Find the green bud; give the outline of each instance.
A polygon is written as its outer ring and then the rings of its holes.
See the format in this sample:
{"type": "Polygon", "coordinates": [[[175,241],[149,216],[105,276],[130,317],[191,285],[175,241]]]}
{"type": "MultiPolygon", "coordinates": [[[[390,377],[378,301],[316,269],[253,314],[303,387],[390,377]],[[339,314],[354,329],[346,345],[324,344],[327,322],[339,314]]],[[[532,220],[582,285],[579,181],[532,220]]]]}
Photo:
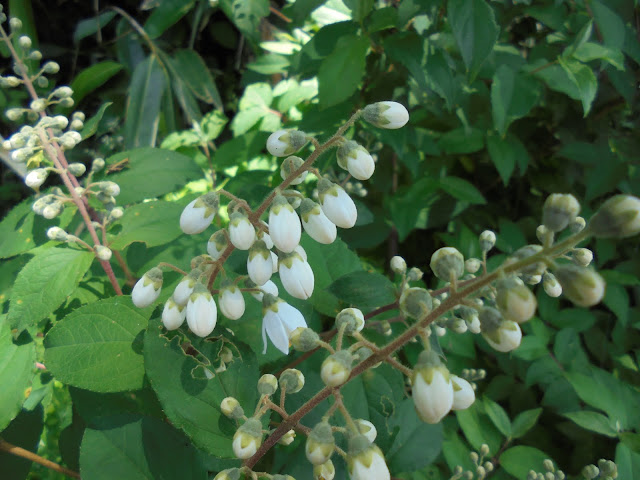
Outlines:
{"type": "Polygon", "coordinates": [[[480,234],[479,239],[480,247],[483,252],[487,252],[493,248],[496,242],[496,236],[494,232],[489,230],[485,230],[480,234]]]}
{"type": "Polygon", "coordinates": [[[344,330],[347,335],[351,335],[362,330],[365,324],[364,314],[359,309],[353,308],[348,308],[342,310],[336,317],[336,326],[339,330],[345,324],[344,330]]]}
{"type": "Polygon", "coordinates": [[[552,194],[547,198],[543,207],[543,224],[551,231],[558,232],[566,228],[572,222],[573,222],[580,211],[580,205],[576,198],[570,194],[552,194]]]}
{"type": "Polygon", "coordinates": [[[628,195],[616,195],[605,202],[592,217],[588,225],[589,230],[595,237],[602,238],[625,238],[635,235],[640,232],[640,199],[634,196],[628,195]]]}
{"type": "Polygon", "coordinates": [[[318,334],[313,329],[304,327],[298,327],[290,335],[289,339],[294,349],[301,352],[307,352],[313,350],[319,345],[320,339],[318,334]]]}
{"type": "Polygon", "coordinates": [[[554,272],[556,277],[559,282],[566,297],[576,305],[584,307],[589,307],[597,304],[602,300],[605,290],[605,282],[601,275],[590,269],[574,265],[563,265],[554,272]]]}
{"type": "Polygon", "coordinates": [[[417,320],[424,318],[433,308],[433,301],[431,296],[428,291],[422,288],[412,287],[404,290],[401,296],[399,303],[401,312],[407,317],[417,320]]]}
{"type": "Polygon", "coordinates": [[[458,250],[452,247],[445,247],[435,251],[431,258],[430,267],[437,277],[446,282],[450,282],[453,276],[456,279],[462,276],[464,272],[464,257],[458,250]]]}
{"type": "Polygon", "coordinates": [[[237,399],[233,397],[226,397],[221,401],[220,408],[222,413],[229,418],[235,419],[239,419],[244,416],[244,412],[237,399]]]}
{"type": "MultiPolygon", "coordinates": [[[[286,393],[296,393],[300,391],[303,387],[305,382],[304,376],[300,370],[294,369],[286,369],[280,376],[279,381],[280,387],[286,390],[286,393]]],[[[268,297],[266,293],[264,297],[268,297]]]]}
{"type": "Polygon", "coordinates": [[[331,426],[328,422],[322,421],[314,426],[306,441],[305,452],[308,460],[314,465],[321,465],[329,461],[332,454],[335,448],[335,441],[331,426]]]}
{"type": "Polygon", "coordinates": [[[274,375],[270,374],[265,374],[259,379],[258,384],[258,390],[261,395],[272,395],[276,392],[278,385],[277,379],[274,375]]]}

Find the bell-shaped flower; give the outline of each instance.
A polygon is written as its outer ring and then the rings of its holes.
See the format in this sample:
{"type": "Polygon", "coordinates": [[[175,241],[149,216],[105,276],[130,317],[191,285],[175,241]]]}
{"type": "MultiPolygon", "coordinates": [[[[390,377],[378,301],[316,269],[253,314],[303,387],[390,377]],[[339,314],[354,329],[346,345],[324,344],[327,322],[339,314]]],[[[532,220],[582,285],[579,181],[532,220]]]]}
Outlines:
{"type": "Polygon", "coordinates": [[[323,464],[319,465],[314,465],[313,470],[313,475],[314,480],[333,480],[335,476],[335,467],[332,461],[329,460],[323,464]]]}
{"type": "Polygon", "coordinates": [[[497,292],[496,297],[496,305],[505,318],[520,323],[526,322],[534,316],[537,306],[537,300],[531,291],[519,278],[512,276],[499,280],[496,285],[497,292]]]}
{"type": "Polygon", "coordinates": [[[453,386],[453,401],[452,410],[464,410],[471,406],[475,400],[475,393],[471,384],[466,380],[455,375],[451,375],[451,378],[453,386]]]}
{"type": "Polygon", "coordinates": [[[268,281],[269,281],[273,272],[273,262],[272,253],[267,248],[264,241],[259,240],[250,248],[247,260],[247,269],[250,279],[258,286],[264,285],[268,281]]]}
{"type": "Polygon", "coordinates": [[[183,232],[187,234],[198,234],[205,230],[211,223],[219,208],[219,198],[218,194],[214,192],[210,192],[189,203],[182,212],[180,219],[180,226],[183,232]]]}
{"type": "Polygon", "coordinates": [[[144,308],[152,304],[157,299],[160,294],[163,279],[162,272],[160,269],[156,267],[145,273],[136,283],[131,293],[132,301],[137,308],[144,308]]]}
{"type": "Polygon", "coordinates": [[[173,299],[177,304],[182,306],[186,305],[188,301],[191,294],[192,294],[196,284],[199,277],[202,273],[202,270],[198,269],[194,269],[179,282],[174,291],[173,295],[173,299]]]}
{"type": "Polygon", "coordinates": [[[300,311],[285,302],[279,298],[270,294],[265,293],[263,297],[263,316],[262,333],[264,345],[263,353],[266,353],[267,347],[267,335],[271,340],[275,347],[287,355],[289,352],[289,337],[294,330],[299,327],[307,327],[306,321],[300,311]]]}
{"type": "Polygon", "coordinates": [[[402,104],[391,101],[383,101],[368,105],[363,110],[363,116],[366,121],[380,128],[393,129],[397,129],[402,127],[409,121],[409,114],[407,110],[402,104]]]}
{"type": "Polygon", "coordinates": [[[276,247],[282,252],[289,253],[293,251],[300,241],[301,235],[301,224],[298,216],[285,197],[278,195],[274,199],[269,212],[269,232],[271,239],[276,247]]]}
{"type": "Polygon", "coordinates": [[[29,172],[26,176],[24,181],[27,186],[31,188],[37,189],[43,184],[46,179],[48,175],[48,170],[42,168],[38,168],[29,172]]]}
{"type": "Polygon", "coordinates": [[[357,210],[353,201],[341,186],[333,183],[326,179],[321,179],[318,183],[319,200],[322,210],[329,220],[337,226],[343,228],[350,228],[355,225],[357,218],[357,210]]]}
{"type": "Polygon", "coordinates": [[[221,256],[228,246],[228,233],[223,229],[216,232],[211,236],[207,244],[207,252],[213,260],[218,260],[221,256]]]}
{"type": "Polygon", "coordinates": [[[307,135],[303,132],[295,130],[278,130],[270,135],[267,140],[267,149],[271,155],[278,157],[285,157],[291,155],[299,150],[308,142],[307,135]]]}
{"type": "Polygon", "coordinates": [[[309,263],[304,260],[296,251],[288,254],[284,254],[279,259],[279,272],[280,278],[285,289],[291,296],[301,299],[307,299],[312,295],[314,287],[314,275],[309,263]]]}
{"type": "MultiPolygon", "coordinates": [[[[280,174],[283,180],[287,178],[294,172],[301,167],[304,162],[300,157],[294,156],[290,156],[285,159],[281,165],[280,174]]],[[[290,185],[298,185],[304,181],[309,171],[304,171],[290,182],[290,185]]]]}
{"type": "Polygon", "coordinates": [[[229,231],[230,241],[234,246],[240,250],[247,250],[252,246],[255,241],[256,237],[255,229],[249,220],[247,216],[239,212],[235,212],[230,216],[229,231]]]}
{"type": "MultiPolygon", "coordinates": [[[[269,234],[263,231],[258,231],[257,236],[257,240],[263,240],[265,244],[267,249],[271,250],[274,246],[273,242],[269,234]]],[[[261,224],[268,228],[268,226],[265,222],[261,221],[261,224]]]]}
{"type": "Polygon", "coordinates": [[[188,325],[192,332],[201,337],[206,337],[214,330],[217,320],[217,307],[211,294],[203,284],[197,284],[189,299],[186,310],[186,317],[188,325]]]}
{"type": "Polygon", "coordinates": [[[174,330],[178,328],[183,324],[186,317],[186,309],[184,306],[177,303],[171,298],[166,301],[162,314],[162,321],[164,325],[167,330],[174,330]]]}
{"type": "Polygon", "coordinates": [[[253,297],[258,301],[262,302],[264,293],[267,293],[276,297],[278,296],[279,292],[278,288],[272,280],[268,280],[266,283],[260,286],[255,285],[252,281],[244,282],[248,289],[253,287],[260,290],[254,292],[250,292],[253,297]]]}
{"type": "Polygon", "coordinates": [[[309,199],[304,199],[301,204],[300,209],[300,214],[303,226],[308,235],[316,241],[323,244],[330,244],[336,239],[337,233],[336,225],[331,222],[324,213],[320,205],[309,199]]]}
{"type": "Polygon", "coordinates": [[[361,435],[363,435],[370,441],[368,442],[374,443],[377,436],[377,430],[375,426],[369,421],[362,419],[356,419],[355,423],[361,435]]]}
{"type": "Polygon", "coordinates": [[[508,352],[514,350],[520,345],[522,337],[522,332],[518,323],[510,320],[505,320],[497,309],[490,307],[483,307],[479,314],[482,335],[492,348],[501,352],[508,352]]]}
{"type": "Polygon", "coordinates": [[[444,366],[435,352],[431,351],[425,351],[420,355],[418,363],[414,369],[412,380],[412,395],[415,407],[419,417],[427,423],[434,424],[439,422],[451,409],[453,404],[454,392],[452,381],[448,369],[444,366]]]}
{"type": "Polygon", "coordinates": [[[245,422],[234,434],[232,445],[233,451],[237,458],[242,459],[246,459],[251,457],[256,453],[262,442],[262,424],[257,418],[248,418],[245,422]]]}
{"type": "Polygon", "coordinates": [[[382,452],[376,445],[372,443],[363,435],[356,435],[349,440],[349,452],[347,458],[347,464],[350,480],[390,480],[390,473],[382,452]]]}
{"type": "Polygon", "coordinates": [[[336,387],[345,383],[351,374],[351,369],[353,361],[353,357],[348,350],[340,350],[329,356],[323,361],[320,374],[324,384],[330,387],[336,387]]]}
{"type": "Polygon", "coordinates": [[[351,140],[346,142],[338,148],[337,153],[338,165],[349,172],[351,176],[359,180],[366,180],[370,178],[374,172],[375,168],[375,163],[372,157],[367,150],[356,142],[351,140]]]}
{"type": "Polygon", "coordinates": [[[320,423],[316,424],[309,434],[305,446],[305,454],[310,463],[314,465],[321,465],[329,461],[335,449],[335,441],[331,425],[325,421],[321,421],[320,423]]]}
{"type": "Polygon", "coordinates": [[[272,274],[277,272],[278,271],[279,261],[278,257],[276,253],[272,251],[270,251],[270,255],[272,259],[272,274]]]}
{"type": "Polygon", "coordinates": [[[225,284],[224,281],[219,294],[219,304],[220,310],[224,316],[232,320],[237,320],[245,313],[245,301],[241,290],[235,285],[230,282],[225,284]]]}

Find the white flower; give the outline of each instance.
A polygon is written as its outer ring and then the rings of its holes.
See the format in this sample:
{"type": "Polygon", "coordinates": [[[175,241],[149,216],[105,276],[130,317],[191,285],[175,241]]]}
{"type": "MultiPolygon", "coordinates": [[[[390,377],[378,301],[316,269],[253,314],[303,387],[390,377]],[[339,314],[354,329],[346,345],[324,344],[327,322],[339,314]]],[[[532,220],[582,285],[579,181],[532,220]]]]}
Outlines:
{"type": "Polygon", "coordinates": [[[402,104],[391,101],[382,101],[366,106],[363,110],[363,116],[365,120],[380,128],[393,129],[397,129],[403,127],[409,121],[409,114],[407,110],[402,104]]]}
{"type": "Polygon", "coordinates": [[[183,324],[186,317],[186,308],[183,306],[178,304],[170,297],[165,303],[162,315],[162,321],[164,325],[167,330],[174,330],[178,328],[183,324]]]}
{"type": "Polygon", "coordinates": [[[597,238],[624,238],[635,235],[640,232],[640,199],[634,196],[628,195],[617,195],[605,201],[591,219],[588,228],[597,238]]]}
{"type": "Polygon", "coordinates": [[[434,352],[426,352],[427,360],[423,361],[421,359],[415,368],[412,380],[412,395],[415,407],[419,417],[424,421],[431,424],[438,423],[452,408],[454,396],[454,390],[450,375],[446,367],[442,364],[437,356],[434,352]]]}
{"type": "Polygon", "coordinates": [[[222,314],[226,317],[232,320],[237,320],[244,314],[245,308],[245,302],[242,293],[238,287],[232,284],[221,288],[219,296],[219,304],[222,314]]]}
{"type": "Polygon", "coordinates": [[[152,304],[158,298],[162,285],[162,271],[157,268],[153,268],[144,274],[136,283],[131,293],[132,301],[137,308],[144,308],[152,304]]]}
{"type": "Polygon", "coordinates": [[[319,199],[322,210],[330,221],[340,228],[350,228],[355,225],[357,218],[357,210],[353,201],[345,191],[338,185],[334,184],[326,179],[322,179],[318,183],[319,199]]]}
{"type": "Polygon", "coordinates": [[[464,410],[471,406],[475,400],[475,393],[470,383],[466,380],[455,375],[451,375],[451,378],[453,386],[453,401],[452,410],[464,410]]]}
{"type": "Polygon", "coordinates": [[[307,143],[307,138],[305,133],[297,130],[278,130],[270,135],[267,141],[267,149],[271,155],[279,157],[289,156],[297,151],[307,143]]]}
{"type": "Polygon", "coordinates": [[[250,418],[235,432],[232,444],[233,451],[237,458],[246,459],[254,455],[262,442],[262,426],[259,420],[254,418],[250,418]]]}
{"type": "Polygon", "coordinates": [[[256,238],[255,229],[247,217],[241,213],[237,212],[230,216],[229,231],[230,240],[233,245],[240,250],[248,250],[253,244],[256,238]]]}
{"type": "Polygon", "coordinates": [[[401,275],[405,273],[407,268],[406,262],[403,257],[399,256],[395,256],[391,258],[390,263],[390,267],[393,272],[401,275]]]}
{"type": "MultiPolygon", "coordinates": [[[[270,251],[270,255],[272,260],[271,265],[272,263],[272,274],[277,272],[278,270],[279,260],[277,254],[276,254],[272,251],[270,251]]],[[[298,248],[297,246],[296,249],[298,248]]]]}
{"type": "Polygon", "coordinates": [[[351,374],[351,367],[353,360],[352,355],[346,350],[341,350],[327,357],[323,362],[321,368],[321,377],[325,385],[332,387],[336,387],[345,383],[351,374]]]}
{"type": "Polygon", "coordinates": [[[537,300],[529,288],[523,284],[521,280],[516,277],[508,277],[498,282],[497,286],[496,305],[505,318],[519,323],[523,323],[531,319],[536,312],[537,304],[537,300]]]}
{"type": "Polygon", "coordinates": [[[370,178],[374,172],[375,168],[375,163],[372,157],[366,149],[354,141],[351,140],[344,143],[337,151],[338,164],[342,168],[348,170],[353,177],[359,180],[366,180],[370,178]]]}
{"type": "Polygon", "coordinates": [[[552,273],[548,271],[544,273],[543,280],[543,287],[548,296],[555,298],[558,297],[562,294],[562,288],[560,284],[552,273]]]}
{"type": "Polygon", "coordinates": [[[187,304],[197,282],[197,278],[201,272],[197,270],[186,276],[179,282],[174,291],[173,296],[173,300],[179,305],[183,306],[187,304]]]}
{"type": "Polygon", "coordinates": [[[326,216],[318,204],[309,199],[304,199],[301,204],[300,209],[302,224],[308,235],[316,241],[323,244],[330,244],[336,239],[337,233],[337,228],[326,216]]]}
{"type": "Polygon", "coordinates": [[[250,279],[258,286],[264,285],[268,281],[269,281],[273,272],[273,262],[272,253],[267,249],[264,241],[258,240],[250,249],[247,260],[247,269],[250,279]]]}
{"type": "Polygon", "coordinates": [[[301,235],[301,225],[298,216],[284,196],[277,195],[272,204],[269,215],[269,232],[271,239],[276,247],[282,252],[289,253],[293,251],[300,241],[301,235]]]}
{"type": "Polygon", "coordinates": [[[213,260],[218,260],[228,245],[228,239],[227,234],[225,230],[219,230],[212,235],[209,240],[207,244],[207,253],[211,256],[213,260]]]}
{"type": "MultiPolygon", "coordinates": [[[[260,240],[264,241],[265,244],[267,249],[271,250],[274,246],[273,242],[269,234],[263,231],[258,231],[257,235],[257,239],[260,240]]],[[[261,221],[261,224],[265,226],[265,227],[269,227],[268,226],[265,222],[261,221]]]]}
{"type": "Polygon", "coordinates": [[[267,347],[267,343],[266,339],[268,335],[275,347],[287,355],[289,352],[289,337],[294,330],[299,327],[307,327],[306,322],[300,311],[278,298],[270,294],[265,294],[263,298],[263,316],[262,333],[264,345],[263,353],[266,353],[267,347]]]}
{"type": "Polygon", "coordinates": [[[180,218],[180,226],[184,233],[189,234],[198,234],[205,230],[211,223],[218,210],[219,202],[218,194],[213,193],[209,193],[198,198],[187,205],[183,211],[180,218]]]}
{"type": "Polygon", "coordinates": [[[279,261],[279,272],[280,278],[285,289],[289,294],[296,298],[303,299],[307,299],[312,295],[314,287],[314,275],[309,263],[305,261],[296,251],[292,253],[284,255],[279,261]]]}
{"type": "Polygon", "coordinates": [[[571,265],[561,265],[555,272],[557,279],[561,285],[564,295],[577,306],[586,307],[594,306],[600,302],[604,296],[606,284],[602,276],[596,272],[588,268],[571,265]]]}
{"type": "Polygon", "coordinates": [[[264,293],[267,293],[277,298],[279,292],[278,288],[273,281],[269,280],[263,285],[258,287],[262,291],[258,292],[250,292],[253,297],[258,301],[262,302],[264,293]]]}
{"type": "Polygon", "coordinates": [[[333,480],[335,476],[335,468],[332,461],[329,460],[323,464],[319,465],[315,465],[313,469],[314,480],[333,480]]]}
{"type": "Polygon", "coordinates": [[[210,293],[205,286],[201,284],[197,284],[189,299],[186,309],[186,317],[188,325],[192,332],[201,337],[206,337],[214,330],[217,320],[217,307],[210,293]]]}
{"type": "Polygon", "coordinates": [[[377,446],[372,444],[370,447],[361,452],[356,455],[349,455],[347,458],[348,471],[351,480],[390,480],[390,473],[381,450],[377,446]]]}
{"type": "Polygon", "coordinates": [[[487,332],[482,332],[485,339],[491,347],[500,352],[509,352],[515,349],[520,345],[522,337],[522,332],[520,326],[516,322],[509,320],[503,320],[495,330],[487,332]]]}
{"type": "Polygon", "coordinates": [[[377,430],[375,426],[369,421],[362,419],[356,419],[355,422],[358,428],[359,432],[363,435],[372,443],[374,442],[377,436],[377,430]]]}
{"type": "Polygon", "coordinates": [[[38,188],[43,184],[46,179],[48,175],[48,171],[43,168],[39,168],[33,170],[26,175],[25,180],[25,184],[29,187],[34,189],[38,188]]]}
{"type": "MultiPolygon", "coordinates": [[[[294,156],[290,156],[285,159],[281,165],[280,174],[283,180],[287,178],[305,162],[300,157],[294,156]]],[[[290,181],[290,185],[298,185],[304,181],[309,171],[305,171],[290,181]]]]}

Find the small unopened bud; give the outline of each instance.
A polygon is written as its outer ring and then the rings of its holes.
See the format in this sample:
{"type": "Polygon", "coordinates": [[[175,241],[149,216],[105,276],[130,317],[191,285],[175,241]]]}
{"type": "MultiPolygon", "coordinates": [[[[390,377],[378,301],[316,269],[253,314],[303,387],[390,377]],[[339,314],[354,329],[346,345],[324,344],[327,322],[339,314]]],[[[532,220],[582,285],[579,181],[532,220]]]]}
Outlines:
{"type": "Polygon", "coordinates": [[[456,279],[462,276],[464,272],[464,257],[458,250],[452,247],[445,247],[435,251],[431,258],[430,267],[436,276],[445,282],[449,282],[454,278],[456,279]]]}
{"type": "Polygon", "coordinates": [[[272,156],[282,157],[291,155],[299,150],[308,142],[307,135],[303,132],[295,130],[278,130],[270,135],[267,141],[267,149],[272,156]]]}
{"type": "Polygon", "coordinates": [[[361,362],[365,360],[373,355],[373,351],[368,347],[360,347],[356,352],[354,356],[354,360],[357,362],[361,362]]]}
{"type": "Polygon", "coordinates": [[[109,261],[112,255],[112,251],[107,247],[102,245],[96,245],[94,248],[95,253],[97,258],[102,261],[109,261]]]}
{"type": "Polygon", "coordinates": [[[297,327],[291,334],[289,338],[291,344],[295,350],[302,352],[307,352],[313,350],[319,345],[320,337],[313,329],[304,327],[297,327]]]}
{"type": "Polygon", "coordinates": [[[86,171],[86,167],[84,164],[80,163],[72,163],[68,165],[68,169],[71,174],[77,177],[82,176],[86,171]]]}
{"type": "Polygon", "coordinates": [[[584,218],[579,216],[578,216],[569,224],[569,228],[572,234],[573,233],[578,233],[583,230],[586,226],[586,222],[584,218]]]}
{"type": "Polygon", "coordinates": [[[285,389],[287,393],[297,393],[303,388],[305,381],[304,374],[303,376],[302,372],[296,369],[287,369],[280,375],[279,382],[280,388],[285,389]]]}
{"type": "Polygon", "coordinates": [[[377,430],[375,426],[369,421],[362,419],[356,419],[355,422],[358,429],[359,433],[363,435],[372,443],[374,442],[377,436],[377,430]]]}
{"type": "Polygon", "coordinates": [[[479,457],[478,453],[472,451],[469,455],[471,461],[475,464],[479,461],[479,457]]]}
{"type": "MultiPolygon", "coordinates": [[[[36,61],[40,61],[42,58],[42,53],[38,50],[33,50],[28,54],[27,58],[30,60],[36,61]]],[[[42,77],[37,77],[40,78],[44,78],[42,77]]]]}
{"type": "Polygon", "coordinates": [[[598,462],[598,466],[600,470],[601,474],[613,478],[617,478],[618,475],[617,466],[614,462],[610,460],[600,459],[598,462]]]}
{"type": "Polygon", "coordinates": [[[589,222],[589,230],[595,237],[602,238],[624,238],[635,235],[640,232],[640,199],[634,196],[628,195],[617,195],[604,202],[604,203],[593,216],[589,222]]]}
{"type": "Polygon", "coordinates": [[[465,270],[470,273],[473,274],[477,272],[480,268],[482,266],[482,262],[478,259],[474,258],[470,258],[465,261],[465,270]]]}
{"type": "Polygon", "coordinates": [[[543,244],[547,241],[547,237],[548,239],[550,235],[554,234],[544,225],[539,225],[536,230],[536,236],[539,242],[543,244]]]}
{"type": "Polygon", "coordinates": [[[0,87],[7,88],[13,88],[18,86],[21,84],[21,80],[17,77],[15,76],[8,76],[4,77],[0,77],[0,87]]]}
{"type": "Polygon", "coordinates": [[[229,418],[236,419],[243,418],[244,412],[237,399],[233,397],[226,397],[221,401],[220,408],[222,413],[229,418]]]}
{"type": "Polygon", "coordinates": [[[494,466],[492,462],[491,461],[487,461],[484,463],[484,467],[487,472],[491,472],[494,470],[494,466]]]}
{"type": "Polygon", "coordinates": [[[327,386],[334,387],[341,385],[349,378],[353,361],[352,355],[346,350],[341,350],[327,357],[322,364],[320,373],[323,381],[327,386]]]}
{"type": "Polygon", "coordinates": [[[249,418],[236,432],[234,435],[232,445],[233,451],[237,458],[244,459],[250,458],[252,456],[256,453],[262,442],[262,424],[257,418],[249,418]]]}
{"type": "Polygon", "coordinates": [[[583,468],[582,475],[588,480],[592,480],[598,477],[600,473],[599,469],[594,465],[588,465],[583,468]]]}
{"type": "Polygon", "coordinates": [[[398,256],[395,256],[391,258],[390,263],[391,270],[395,273],[402,275],[406,272],[407,266],[405,261],[402,257],[398,256]]]}
{"type": "Polygon", "coordinates": [[[274,375],[270,374],[265,374],[259,379],[258,384],[258,390],[261,395],[272,395],[276,392],[278,385],[278,380],[274,375]]]}
{"type": "Polygon", "coordinates": [[[481,454],[479,455],[485,456],[489,454],[490,450],[489,451],[489,446],[486,444],[482,444],[479,453],[481,454]]]}
{"type": "Polygon", "coordinates": [[[25,184],[30,187],[36,189],[40,187],[44,182],[48,176],[49,171],[43,168],[40,168],[30,171],[25,178],[25,184]]]}
{"type": "Polygon", "coordinates": [[[363,118],[368,122],[380,128],[391,129],[397,129],[403,127],[409,121],[409,114],[407,110],[402,104],[391,101],[383,101],[368,105],[362,110],[363,118]]]}
{"type": "Polygon", "coordinates": [[[580,211],[580,205],[577,199],[572,194],[553,194],[546,198],[543,208],[543,225],[551,231],[556,232],[563,230],[572,222],[573,222],[580,211]]]}
{"type": "Polygon", "coordinates": [[[543,462],[543,468],[548,472],[554,472],[555,470],[553,463],[553,461],[549,459],[545,459],[543,462]]]}
{"type": "Polygon", "coordinates": [[[489,230],[486,230],[481,233],[479,237],[479,241],[480,247],[483,252],[487,252],[493,248],[496,242],[496,236],[494,232],[489,230]]]}
{"type": "Polygon", "coordinates": [[[46,89],[49,85],[49,81],[46,77],[42,76],[40,76],[35,81],[37,86],[44,89],[45,87],[46,89]]]}
{"type": "Polygon", "coordinates": [[[603,299],[605,288],[605,282],[601,275],[590,269],[573,265],[563,265],[554,272],[557,278],[562,287],[565,296],[576,305],[584,307],[589,307],[597,304],[603,299]]]}
{"type": "Polygon", "coordinates": [[[336,326],[338,329],[342,328],[346,329],[344,331],[347,335],[351,335],[362,330],[365,324],[364,314],[359,309],[353,308],[348,308],[342,310],[336,317],[336,326]],[[341,327],[344,323],[345,327],[341,327]]]}
{"type": "Polygon", "coordinates": [[[497,291],[496,300],[496,305],[506,319],[521,323],[525,322],[531,319],[535,313],[537,306],[537,301],[531,290],[527,287],[516,277],[509,277],[498,281],[496,287],[497,291]]]}
{"type": "Polygon", "coordinates": [[[42,210],[42,216],[48,219],[52,219],[59,215],[63,210],[63,206],[61,202],[55,202],[48,205],[42,210]]]}
{"type": "Polygon", "coordinates": [[[335,468],[332,461],[328,459],[328,461],[320,465],[314,465],[313,472],[314,480],[333,480],[335,476],[335,468]]]}
{"type": "Polygon", "coordinates": [[[573,249],[572,258],[575,264],[582,267],[586,267],[589,266],[593,259],[593,253],[591,250],[584,248],[573,249]]]}
{"type": "Polygon", "coordinates": [[[55,226],[54,227],[50,227],[47,231],[47,236],[50,240],[59,241],[63,242],[67,240],[68,236],[67,232],[65,232],[62,228],[55,226]]]}
{"type": "Polygon", "coordinates": [[[19,18],[15,17],[11,17],[9,21],[9,24],[12,31],[19,31],[22,27],[22,22],[19,18]]]}
{"type": "Polygon", "coordinates": [[[294,440],[296,436],[295,432],[294,430],[290,430],[282,436],[278,442],[280,444],[286,446],[290,445],[294,440]]]}
{"type": "Polygon", "coordinates": [[[5,114],[8,119],[12,121],[18,121],[22,116],[25,111],[24,109],[20,108],[11,108],[6,111],[5,114]]]}
{"type": "Polygon", "coordinates": [[[74,101],[73,98],[69,97],[67,97],[59,100],[59,105],[64,108],[69,108],[73,106],[74,105],[74,101]]]}
{"type": "Polygon", "coordinates": [[[70,87],[66,86],[56,88],[52,93],[52,96],[60,98],[65,98],[70,97],[73,95],[73,91],[70,87]]]}
{"type": "Polygon", "coordinates": [[[220,472],[215,476],[213,480],[240,480],[242,474],[240,469],[236,468],[227,469],[220,472]]]}
{"type": "Polygon", "coordinates": [[[431,296],[428,291],[422,288],[412,287],[404,290],[400,298],[399,304],[401,312],[407,317],[412,318],[416,320],[420,320],[426,316],[433,308],[433,301],[431,296]]]}
{"type": "Polygon", "coordinates": [[[25,50],[30,49],[32,45],[32,41],[28,36],[24,35],[19,37],[18,42],[19,46],[23,49],[25,50]]]}
{"type": "Polygon", "coordinates": [[[548,296],[555,298],[558,297],[562,294],[562,287],[554,275],[550,272],[545,272],[543,279],[543,287],[548,296]]]}
{"type": "MultiPolygon", "coordinates": [[[[287,178],[295,171],[300,167],[301,167],[304,162],[302,158],[295,156],[288,156],[283,162],[280,170],[280,174],[283,180],[287,178]]],[[[290,185],[298,185],[304,181],[308,173],[309,172],[305,171],[290,182],[290,185]]]]}
{"type": "Polygon", "coordinates": [[[43,67],[44,72],[48,74],[55,74],[59,72],[60,68],[59,64],[53,61],[48,61],[43,67]]]}
{"type": "Polygon", "coordinates": [[[423,278],[423,271],[416,267],[412,267],[408,272],[407,276],[407,280],[411,282],[418,281],[423,278]]]}
{"type": "Polygon", "coordinates": [[[305,451],[307,459],[314,465],[321,465],[329,461],[332,454],[335,448],[335,441],[332,430],[331,425],[324,421],[315,425],[308,437],[305,446],[305,451]]]}
{"type": "Polygon", "coordinates": [[[35,100],[33,100],[30,104],[30,109],[34,111],[39,113],[44,111],[47,106],[47,101],[43,99],[39,98],[35,100]]]}
{"type": "Polygon", "coordinates": [[[91,170],[93,172],[98,172],[102,170],[105,166],[105,163],[104,159],[100,158],[95,158],[92,163],[91,170]]]}
{"type": "Polygon", "coordinates": [[[70,129],[77,131],[81,130],[84,126],[84,122],[78,119],[73,119],[70,125],[70,129]]]}

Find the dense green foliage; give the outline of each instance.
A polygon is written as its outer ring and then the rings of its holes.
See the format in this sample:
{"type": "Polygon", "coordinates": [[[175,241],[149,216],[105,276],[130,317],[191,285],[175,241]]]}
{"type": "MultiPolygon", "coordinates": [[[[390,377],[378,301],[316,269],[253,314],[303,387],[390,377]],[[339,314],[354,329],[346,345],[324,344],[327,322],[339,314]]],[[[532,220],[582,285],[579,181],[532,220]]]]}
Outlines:
{"type": "MultiPolygon", "coordinates": [[[[632,0],[399,0],[299,0],[289,3],[264,0],[175,0],[120,2],[120,7],[93,11],[94,2],[9,1],[8,16],[19,16],[35,47],[62,66],[55,82],[73,88],[74,108],[85,112],[84,142],[66,154],[69,161],[86,164],[102,156],[108,166],[93,179],[118,182],[124,215],[110,226],[105,242],[122,256],[127,271],[114,259],[110,262],[126,295],[119,298],[91,252],[48,240],[45,229],[55,225],[90,241],[73,205],[51,221],[32,212],[33,197],[3,164],[0,248],[0,437],[81,473],[84,480],[127,478],[204,479],[237,464],[230,443],[237,426],[220,412],[220,401],[231,394],[250,412],[260,398],[255,386],[260,374],[279,372],[301,353],[284,356],[272,346],[262,355],[261,306],[247,297],[247,313],[236,322],[221,317],[211,339],[167,333],[160,328],[161,303],[137,310],[128,295],[136,279],[162,261],[188,270],[190,259],[203,253],[211,231],[186,237],[177,222],[183,207],[216,184],[256,207],[280,180],[280,162],[264,150],[269,132],[293,127],[325,140],[358,109],[385,99],[403,103],[411,113],[408,126],[399,130],[383,130],[361,122],[346,132],[376,157],[376,173],[366,183],[349,179],[345,187],[358,205],[358,222],[329,246],[302,239],[315,275],[315,292],[307,302],[285,297],[317,332],[331,331],[336,312],[351,305],[368,312],[395,301],[399,279],[387,267],[394,254],[428,273],[430,253],[443,246],[457,247],[466,257],[481,257],[477,234],[491,228],[499,239],[488,267],[495,267],[518,248],[535,241],[545,197],[554,192],[573,193],[580,201],[585,219],[614,192],[640,196],[640,124],[637,86],[640,69],[639,8],[632,0]],[[220,352],[231,347],[236,360],[226,365],[220,352]]],[[[479,336],[449,332],[437,340],[451,372],[484,368],[487,378],[477,380],[475,405],[430,426],[418,420],[401,373],[387,365],[368,371],[342,388],[346,406],[355,417],[372,420],[393,478],[449,480],[456,465],[471,468],[469,453],[487,444],[496,467],[490,479],[523,479],[550,457],[571,479],[600,458],[616,460],[620,480],[640,479],[640,260],[638,238],[593,240],[594,264],[608,283],[603,303],[589,310],[534,288],[539,307],[535,318],[523,326],[522,346],[510,354],[494,352],[479,336]]],[[[313,478],[301,434],[291,446],[275,446],[261,461],[259,470],[292,475],[298,480],[313,478]]],[[[0,476],[3,480],[61,478],[60,474],[0,451],[0,476]]],[[[287,398],[287,411],[294,411],[324,386],[319,374],[322,355],[316,354],[298,366],[307,377],[304,390],[287,398]]],[[[1,110],[29,104],[24,89],[0,90],[1,110]]],[[[335,181],[347,180],[330,151],[314,165],[335,181]]],[[[234,251],[224,268],[231,278],[245,273],[245,257],[234,251]]],[[[422,349],[410,343],[397,358],[412,367],[422,349]]],[[[181,276],[166,272],[160,301],[168,299],[181,276]]],[[[330,406],[325,400],[301,422],[312,427],[330,406]]],[[[383,328],[366,330],[380,346],[388,341],[383,328]]],[[[20,126],[2,118],[1,134],[8,138],[20,126]]],[[[435,289],[442,285],[429,273],[417,285],[435,289]]],[[[8,50],[3,46],[3,75],[12,75],[8,50]]],[[[315,183],[305,182],[298,189],[311,199],[315,183]]],[[[338,478],[347,478],[343,460],[335,460],[338,478]]],[[[406,330],[404,322],[393,322],[391,336],[406,330]]],[[[394,318],[398,310],[377,315],[376,321],[394,318]]],[[[70,115],[73,109],[58,107],[58,113],[70,115]]],[[[215,224],[226,225],[225,210],[215,224]]]]}

